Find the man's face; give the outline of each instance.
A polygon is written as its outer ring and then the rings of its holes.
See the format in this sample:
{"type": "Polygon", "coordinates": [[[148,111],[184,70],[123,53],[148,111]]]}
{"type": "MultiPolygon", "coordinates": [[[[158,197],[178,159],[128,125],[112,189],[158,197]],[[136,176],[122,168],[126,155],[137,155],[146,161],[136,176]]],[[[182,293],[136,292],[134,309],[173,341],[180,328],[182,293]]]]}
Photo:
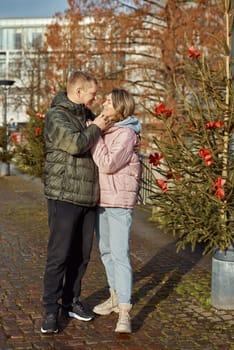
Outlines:
{"type": "Polygon", "coordinates": [[[97,90],[97,86],[94,82],[90,82],[90,84],[87,84],[84,88],[80,88],[78,89],[79,97],[79,103],[84,103],[87,108],[91,108],[92,105],[96,98],[97,90]]]}

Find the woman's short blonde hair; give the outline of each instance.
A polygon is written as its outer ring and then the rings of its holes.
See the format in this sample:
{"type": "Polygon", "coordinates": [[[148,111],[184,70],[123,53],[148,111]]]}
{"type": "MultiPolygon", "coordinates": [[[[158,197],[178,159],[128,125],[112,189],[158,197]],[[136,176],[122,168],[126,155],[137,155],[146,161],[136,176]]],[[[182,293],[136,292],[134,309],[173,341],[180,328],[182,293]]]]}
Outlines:
{"type": "Polygon", "coordinates": [[[127,118],[129,116],[133,115],[135,108],[135,102],[133,96],[127,91],[123,89],[113,89],[111,92],[112,103],[114,108],[116,111],[119,118],[119,120],[123,120],[127,118]]]}

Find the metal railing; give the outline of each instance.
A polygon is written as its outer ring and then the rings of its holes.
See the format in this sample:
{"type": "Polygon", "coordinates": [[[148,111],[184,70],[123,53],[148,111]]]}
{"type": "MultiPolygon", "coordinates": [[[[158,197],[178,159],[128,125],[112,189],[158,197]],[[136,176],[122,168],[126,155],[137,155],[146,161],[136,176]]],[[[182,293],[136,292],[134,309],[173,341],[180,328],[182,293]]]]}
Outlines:
{"type": "Polygon", "coordinates": [[[149,203],[150,197],[152,193],[152,180],[153,182],[152,167],[150,163],[149,164],[148,156],[142,155],[140,155],[141,167],[142,172],[141,175],[140,186],[138,194],[138,199],[137,203],[145,205],[145,204],[149,203]]]}

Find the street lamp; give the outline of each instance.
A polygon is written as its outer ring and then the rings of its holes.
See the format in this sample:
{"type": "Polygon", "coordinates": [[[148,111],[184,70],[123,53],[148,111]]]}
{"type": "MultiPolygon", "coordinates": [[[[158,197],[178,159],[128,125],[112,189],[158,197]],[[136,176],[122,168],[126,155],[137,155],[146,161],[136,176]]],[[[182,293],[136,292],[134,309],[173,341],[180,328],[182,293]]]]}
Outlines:
{"type": "MultiPolygon", "coordinates": [[[[7,155],[8,137],[7,117],[7,97],[9,88],[16,82],[13,80],[0,80],[0,85],[3,89],[4,99],[4,105],[3,124],[3,129],[4,133],[3,142],[2,149],[3,147],[3,154],[7,155]]],[[[5,163],[6,169],[4,170],[2,175],[10,175],[10,164],[8,161],[4,162],[5,163]]]]}

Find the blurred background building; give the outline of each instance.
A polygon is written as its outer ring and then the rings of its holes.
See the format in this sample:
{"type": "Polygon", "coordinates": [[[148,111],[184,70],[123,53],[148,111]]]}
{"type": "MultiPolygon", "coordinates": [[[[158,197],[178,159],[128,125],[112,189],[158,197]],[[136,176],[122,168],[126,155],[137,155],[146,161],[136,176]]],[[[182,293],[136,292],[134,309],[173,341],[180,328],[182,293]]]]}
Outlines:
{"type": "MultiPolygon", "coordinates": [[[[36,50],[38,54],[38,48],[42,47],[44,40],[44,35],[46,30],[46,26],[52,23],[53,18],[10,18],[8,19],[0,19],[0,80],[14,80],[15,84],[8,89],[8,102],[7,121],[12,127],[16,128],[28,121],[28,118],[23,101],[25,97],[27,82],[28,71],[25,65],[26,57],[33,56],[36,50]]],[[[2,125],[3,119],[4,100],[0,107],[0,125],[2,125]]],[[[4,99],[2,93],[0,98],[4,99]]]]}

